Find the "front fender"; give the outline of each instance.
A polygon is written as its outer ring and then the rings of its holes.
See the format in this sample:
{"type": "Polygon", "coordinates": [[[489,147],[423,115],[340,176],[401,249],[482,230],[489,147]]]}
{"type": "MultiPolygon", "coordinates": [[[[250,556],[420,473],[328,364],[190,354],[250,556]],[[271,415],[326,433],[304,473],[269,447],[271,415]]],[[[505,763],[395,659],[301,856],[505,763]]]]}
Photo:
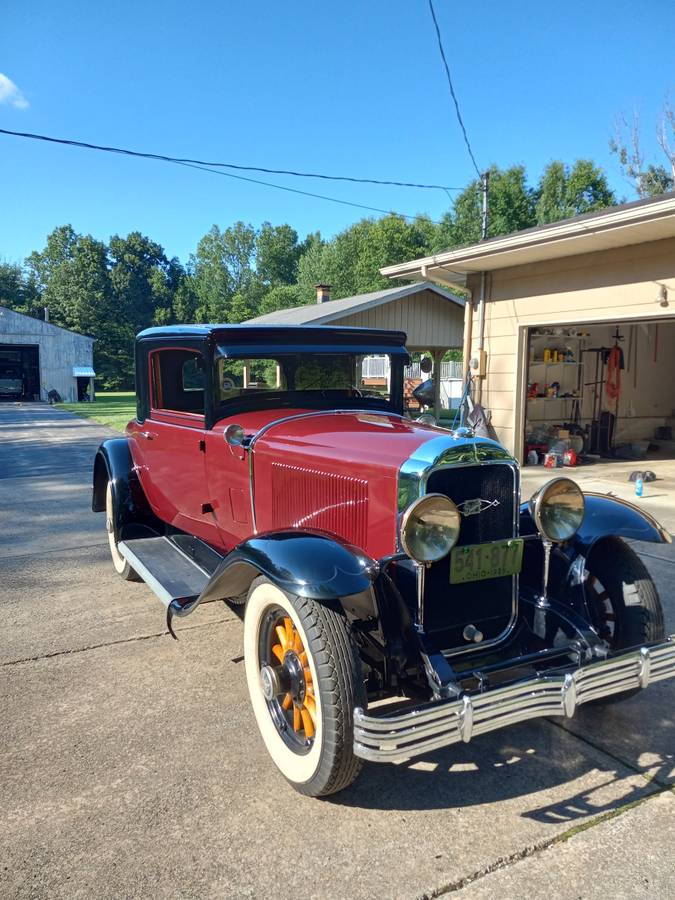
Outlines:
{"type": "Polygon", "coordinates": [[[185,606],[174,603],[171,611],[173,615],[185,616],[203,601],[223,600],[240,595],[247,591],[255,578],[262,575],[288,593],[321,601],[337,599],[351,616],[364,619],[376,615],[372,586],[379,573],[378,563],[353,546],[321,533],[292,531],[259,534],[237,546],[223,559],[198,598],[185,606]]]}
{"type": "MultiPolygon", "coordinates": [[[[657,543],[671,543],[672,538],[668,531],[652,516],[632,503],[616,497],[594,492],[584,492],[586,510],[582,525],[570,543],[579,554],[586,556],[594,544],[603,537],[618,536],[633,540],[657,543]]],[[[526,501],[520,507],[520,533],[524,535],[537,533],[529,508],[526,501]]]]}

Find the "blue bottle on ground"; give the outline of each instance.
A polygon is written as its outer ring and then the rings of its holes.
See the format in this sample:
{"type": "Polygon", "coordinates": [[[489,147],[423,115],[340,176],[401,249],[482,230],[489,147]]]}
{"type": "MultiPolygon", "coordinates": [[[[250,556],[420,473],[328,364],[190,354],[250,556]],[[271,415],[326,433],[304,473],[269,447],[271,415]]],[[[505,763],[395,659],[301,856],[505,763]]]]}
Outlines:
{"type": "Polygon", "coordinates": [[[643,497],[643,479],[641,475],[638,475],[635,482],[635,495],[639,497],[643,497]]]}

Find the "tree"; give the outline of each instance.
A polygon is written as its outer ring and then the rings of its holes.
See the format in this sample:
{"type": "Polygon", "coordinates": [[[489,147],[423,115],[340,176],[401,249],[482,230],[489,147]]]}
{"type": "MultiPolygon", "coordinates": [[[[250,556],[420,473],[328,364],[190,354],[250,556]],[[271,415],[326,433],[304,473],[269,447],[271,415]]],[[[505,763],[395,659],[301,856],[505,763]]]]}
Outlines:
{"type": "Polygon", "coordinates": [[[240,221],[223,231],[216,225],[200,240],[191,262],[197,299],[196,314],[200,321],[228,322],[230,302],[236,293],[247,294],[255,278],[253,266],[257,233],[253,227],[240,221]]]}
{"type": "MultiPolygon", "coordinates": [[[[524,166],[516,166],[503,170],[493,166],[489,173],[488,214],[488,237],[506,234],[536,225],[535,207],[537,194],[527,184],[524,166]]],[[[441,226],[449,242],[444,249],[449,249],[475,243],[481,239],[482,211],[481,183],[477,179],[455,198],[452,211],[441,226]]]]}
{"type": "Polygon", "coordinates": [[[132,232],[125,238],[115,235],[110,240],[110,278],[119,316],[135,334],[155,321],[156,309],[170,307],[171,284],[169,279],[171,267],[162,247],[139,232],[132,232]]]}
{"type": "Polygon", "coordinates": [[[667,161],[667,165],[652,163],[646,164],[638,112],[634,111],[630,123],[625,115],[620,116],[615,123],[615,135],[610,141],[610,151],[617,156],[622,173],[628,178],[640,198],[645,198],[672,191],[675,187],[675,148],[672,143],[675,138],[675,111],[668,101],[663,106],[657,130],[657,141],[667,161]]]}
{"type": "Polygon", "coordinates": [[[306,304],[306,300],[303,300],[300,289],[297,285],[277,285],[268,292],[262,300],[259,308],[256,314],[261,315],[285,309],[293,308],[306,304]]]}
{"type": "Polygon", "coordinates": [[[40,310],[40,297],[34,277],[27,275],[19,263],[0,263],[0,306],[4,306],[20,313],[37,317],[40,310]]]}
{"type": "Polygon", "coordinates": [[[380,275],[379,268],[401,260],[423,255],[430,251],[434,226],[427,217],[419,217],[411,223],[399,215],[391,214],[378,219],[363,219],[343,231],[330,241],[325,243],[317,234],[308,239],[308,248],[301,258],[298,270],[298,282],[303,302],[311,302],[315,297],[314,286],[321,281],[331,284],[333,297],[338,298],[376,290],[392,286],[391,282],[380,275]]]}
{"type": "Polygon", "coordinates": [[[297,232],[288,224],[274,226],[266,221],[261,227],[256,240],[256,272],[258,277],[266,287],[273,287],[277,285],[289,285],[295,283],[297,277],[298,263],[306,247],[304,243],[299,242],[297,232]]]}
{"type": "Polygon", "coordinates": [[[616,197],[608,185],[606,176],[603,171],[589,160],[577,160],[571,168],[560,161],[553,161],[547,166],[542,175],[536,193],[536,221],[538,225],[550,223],[610,206],[616,204],[616,197]]]}

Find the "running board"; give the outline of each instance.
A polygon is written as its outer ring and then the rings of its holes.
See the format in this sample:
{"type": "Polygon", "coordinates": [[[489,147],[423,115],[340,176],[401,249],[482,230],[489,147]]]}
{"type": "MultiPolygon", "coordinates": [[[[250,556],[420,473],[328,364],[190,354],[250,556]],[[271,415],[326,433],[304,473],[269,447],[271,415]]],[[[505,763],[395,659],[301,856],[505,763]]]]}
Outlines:
{"type": "Polygon", "coordinates": [[[209,580],[211,566],[200,564],[193,560],[168,537],[157,536],[118,542],[118,550],[131,567],[165,605],[169,607],[174,601],[189,602],[199,596],[209,580]]]}

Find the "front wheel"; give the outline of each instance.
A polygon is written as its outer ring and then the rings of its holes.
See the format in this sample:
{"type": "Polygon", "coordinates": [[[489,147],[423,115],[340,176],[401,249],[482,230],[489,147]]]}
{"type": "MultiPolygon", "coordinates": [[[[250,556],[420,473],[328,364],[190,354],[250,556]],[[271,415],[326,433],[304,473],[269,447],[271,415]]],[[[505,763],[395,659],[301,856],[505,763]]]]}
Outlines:
{"type": "MultiPolygon", "coordinates": [[[[604,540],[592,551],[587,566],[589,573],[586,585],[586,594],[593,625],[601,638],[607,641],[612,652],[666,639],[662,606],[656,587],[644,564],[638,556],[621,538],[613,537],[604,540]]],[[[629,691],[597,702],[609,703],[628,698],[639,691],[629,691]]]]}
{"type": "Polygon", "coordinates": [[[364,705],[364,689],[358,654],[350,637],[346,621],[338,603],[327,604],[287,594],[265,578],[259,578],[252,584],[247,601],[244,625],[244,653],[248,686],[254,714],[265,745],[278,769],[297,791],[313,797],[324,796],[340,791],[353,782],[360,771],[361,763],[353,754],[353,710],[356,705],[364,705]]]}

